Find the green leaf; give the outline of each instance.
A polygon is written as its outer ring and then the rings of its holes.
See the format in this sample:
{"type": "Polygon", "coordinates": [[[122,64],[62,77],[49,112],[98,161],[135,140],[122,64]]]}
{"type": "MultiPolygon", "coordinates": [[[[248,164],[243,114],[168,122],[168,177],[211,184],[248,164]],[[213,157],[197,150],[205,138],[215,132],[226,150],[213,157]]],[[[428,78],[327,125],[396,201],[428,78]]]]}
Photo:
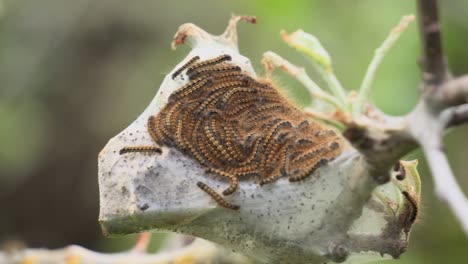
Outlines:
{"type": "Polygon", "coordinates": [[[293,33],[289,35],[282,30],[281,35],[285,42],[292,47],[305,54],[306,55],[326,71],[329,72],[332,70],[332,65],[331,58],[318,39],[314,36],[301,30],[298,30],[293,33]]]}

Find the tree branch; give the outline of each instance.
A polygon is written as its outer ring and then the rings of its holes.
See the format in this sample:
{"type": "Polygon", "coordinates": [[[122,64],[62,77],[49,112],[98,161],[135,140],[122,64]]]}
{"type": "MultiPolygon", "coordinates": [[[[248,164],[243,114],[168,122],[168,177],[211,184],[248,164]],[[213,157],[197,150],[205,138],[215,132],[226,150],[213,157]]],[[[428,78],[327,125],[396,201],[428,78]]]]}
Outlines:
{"type": "Polygon", "coordinates": [[[440,91],[437,95],[440,101],[442,101],[445,105],[450,106],[454,106],[466,103],[468,103],[468,75],[464,75],[455,79],[452,79],[444,83],[441,87],[440,91]]]}
{"type": "Polygon", "coordinates": [[[451,127],[460,125],[465,124],[468,122],[468,104],[464,104],[456,107],[454,107],[448,110],[449,111],[451,112],[449,120],[447,123],[447,127],[451,127]]]}
{"type": "Polygon", "coordinates": [[[418,0],[419,21],[423,47],[422,78],[423,95],[419,104],[409,116],[410,121],[408,127],[409,131],[422,148],[430,167],[435,184],[435,191],[439,198],[448,204],[461,224],[466,234],[468,234],[468,203],[463,191],[457,183],[449,165],[446,155],[443,151],[442,140],[443,131],[446,127],[467,120],[465,107],[453,110],[447,117],[446,113],[451,110],[448,107],[465,103],[468,96],[468,77],[463,77],[450,81],[450,76],[443,52],[441,41],[441,31],[438,16],[437,0],[418,0]]]}
{"type": "Polygon", "coordinates": [[[459,220],[465,233],[468,234],[468,200],[464,195],[453,174],[443,149],[439,148],[434,148],[423,146],[423,150],[431,170],[434,181],[436,195],[443,201],[449,205],[452,211],[459,220]]]}
{"type": "Polygon", "coordinates": [[[441,38],[441,33],[438,15],[437,0],[418,0],[419,23],[423,49],[423,55],[421,60],[422,64],[423,91],[433,91],[437,90],[437,86],[448,78],[448,72],[446,62],[443,52],[441,38]]]}

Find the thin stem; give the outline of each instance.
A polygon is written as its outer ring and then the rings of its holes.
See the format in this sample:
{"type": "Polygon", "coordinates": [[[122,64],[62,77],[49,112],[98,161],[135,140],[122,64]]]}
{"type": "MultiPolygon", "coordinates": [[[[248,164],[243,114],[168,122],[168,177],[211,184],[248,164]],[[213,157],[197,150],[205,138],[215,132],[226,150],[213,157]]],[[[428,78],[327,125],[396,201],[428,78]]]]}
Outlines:
{"type": "Polygon", "coordinates": [[[299,30],[289,35],[283,31],[281,33],[283,40],[291,46],[295,48],[305,56],[312,64],[317,71],[327,83],[332,93],[343,106],[348,107],[347,95],[343,87],[334,74],[332,67],[332,62],[328,52],[324,48],[316,37],[301,30],[299,30]]]}
{"type": "Polygon", "coordinates": [[[237,25],[239,21],[245,21],[254,24],[256,23],[256,18],[253,16],[244,16],[232,15],[232,16],[225,31],[222,35],[223,38],[237,49],[238,47],[238,42],[237,25]]]}
{"type": "Polygon", "coordinates": [[[315,69],[321,76],[326,82],[329,88],[333,95],[337,98],[341,105],[342,105],[347,108],[348,103],[347,98],[347,96],[345,90],[339,81],[336,77],[333,71],[334,70],[326,70],[315,62],[311,61],[315,69]]]}
{"type": "Polygon", "coordinates": [[[263,55],[262,63],[267,71],[267,76],[269,76],[271,71],[275,68],[279,68],[288,74],[294,77],[303,84],[305,88],[309,91],[313,99],[319,99],[332,105],[339,109],[344,109],[344,105],[340,103],[341,102],[321,88],[309,77],[304,69],[296,66],[280,56],[273,52],[269,51],[263,55]]]}
{"type": "Polygon", "coordinates": [[[314,110],[309,108],[310,109],[305,109],[304,112],[306,115],[314,119],[320,120],[330,125],[335,127],[340,130],[344,130],[346,128],[345,125],[334,119],[333,116],[328,115],[324,113],[315,111],[314,110]]]}
{"type": "Polygon", "coordinates": [[[306,70],[302,70],[295,76],[297,80],[303,84],[309,91],[313,98],[314,99],[320,99],[334,106],[339,109],[344,109],[344,105],[341,104],[336,98],[324,91],[309,77],[305,71],[306,70]]]}
{"type": "Polygon", "coordinates": [[[468,201],[463,192],[456,181],[448,162],[446,155],[441,148],[425,147],[423,144],[422,147],[431,170],[435,185],[435,192],[439,198],[447,203],[461,224],[465,233],[468,234],[468,201]]]}
{"type": "Polygon", "coordinates": [[[407,15],[402,18],[397,26],[391,30],[391,31],[380,47],[377,48],[373,57],[368,67],[361,85],[359,91],[358,96],[356,101],[353,105],[353,114],[358,115],[362,113],[363,107],[367,99],[368,99],[370,90],[375,77],[376,72],[380,64],[387,53],[390,49],[396,42],[399,38],[401,34],[407,27],[410,22],[414,20],[414,15],[407,15]]]}

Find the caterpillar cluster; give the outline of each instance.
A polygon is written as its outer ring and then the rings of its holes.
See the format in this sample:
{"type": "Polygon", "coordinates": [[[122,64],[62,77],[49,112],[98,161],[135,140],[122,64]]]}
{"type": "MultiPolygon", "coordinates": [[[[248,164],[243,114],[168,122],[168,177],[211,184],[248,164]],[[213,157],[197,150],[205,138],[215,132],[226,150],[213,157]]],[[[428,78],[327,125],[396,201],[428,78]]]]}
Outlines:
{"type": "MultiPolygon", "coordinates": [[[[241,71],[241,68],[229,62],[232,58],[228,55],[224,55],[202,62],[196,56],[174,73],[173,78],[186,71],[189,82],[170,95],[167,103],[156,116],[151,116],[147,123],[149,133],[154,141],[159,145],[174,147],[198,161],[210,172],[229,179],[231,184],[222,194],[228,195],[236,191],[239,178],[247,176],[256,176],[260,185],[272,182],[282,176],[288,177],[290,181],[300,181],[309,175],[316,169],[339,155],[342,151],[340,138],[331,130],[327,130],[319,124],[308,120],[305,115],[282,96],[270,83],[256,80],[241,71]]],[[[220,205],[233,209],[221,201],[221,196],[215,196],[208,192],[220,205]]]]}

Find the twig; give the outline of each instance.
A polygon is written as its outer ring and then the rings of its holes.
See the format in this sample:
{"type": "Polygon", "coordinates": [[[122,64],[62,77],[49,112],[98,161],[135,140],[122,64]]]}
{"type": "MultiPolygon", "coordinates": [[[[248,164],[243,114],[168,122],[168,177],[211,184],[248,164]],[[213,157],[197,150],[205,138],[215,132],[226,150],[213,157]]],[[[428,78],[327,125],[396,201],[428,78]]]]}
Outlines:
{"type": "Polygon", "coordinates": [[[304,110],[304,114],[314,119],[319,120],[332,126],[337,128],[338,129],[343,130],[345,129],[345,125],[336,120],[336,118],[331,114],[323,113],[315,110],[311,108],[307,108],[305,109],[304,110]]]}
{"type": "Polygon", "coordinates": [[[422,77],[424,84],[424,90],[429,91],[436,90],[438,85],[445,81],[448,76],[447,66],[443,52],[441,40],[441,34],[438,16],[437,0],[418,0],[419,25],[423,48],[423,56],[421,61],[423,74],[422,77]]]}
{"type": "Polygon", "coordinates": [[[448,128],[451,127],[460,125],[465,124],[468,122],[468,103],[463,105],[462,105],[448,109],[447,111],[449,111],[448,115],[449,115],[446,127],[448,128]]]}
{"type": "Polygon", "coordinates": [[[402,18],[400,22],[396,27],[392,29],[390,33],[381,45],[375,50],[375,54],[370,63],[365,74],[364,78],[360,87],[358,96],[356,101],[353,105],[353,114],[357,115],[361,113],[363,106],[365,102],[368,97],[370,89],[372,85],[378,67],[387,53],[390,49],[396,42],[399,38],[401,34],[406,28],[410,22],[414,20],[414,15],[407,15],[402,18]]]}
{"type": "Polygon", "coordinates": [[[319,99],[324,101],[336,107],[336,108],[343,109],[344,106],[335,98],[318,86],[307,74],[304,69],[296,66],[284,59],[280,56],[275,53],[268,51],[263,56],[262,62],[267,72],[267,77],[270,73],[275,67],[281,68],[280,69],[294,77],[299,81],[307,88],[311,95],[313,99],[319,99]]]}
{"type": "Polygon", "coordinates": [[[464,75],[455,79],[445,82],[441,88],[441,91],[437,94],[439,98],[438,99],[445,105],[450,106],[454,106],[466,103],[468,103],[468,75],[464,75]]]}
{"type": "Polygon", "coordinates": [[[332,68],[331,59],[327,51],[323,47],[316,37],[301,30],[299,30],[289,35],[283,31],[281,32],[281,36],[286,43],[295,48],[305,55],[309,60],[315,69],[327,84],[332,93],[343,106],[348,106],[347,96],[345,90],[334,73],[332,68]]]}
{"type": "Polygon", "coordinates": [[[336,98],[340,99],[340,101],[344,102],[345,107],[348,104],[345,90],[338,79],[335,75],[333,71],[327,71],[325,70],[316,63],[312,61],[312,65],[315,69],[321,76],[327,84],[330,90],[336,98]]]}
{"type": "Polygon", "coordinates": [[[435,190],[438,197],[449,205],[453,212],[459,220],[466,234],[468,234],[468,201],[464,195],[453,174],[444,151],[440,148],[427,147],[423,146],[423,150],[431,170],[435,185],[435,190]]]}

